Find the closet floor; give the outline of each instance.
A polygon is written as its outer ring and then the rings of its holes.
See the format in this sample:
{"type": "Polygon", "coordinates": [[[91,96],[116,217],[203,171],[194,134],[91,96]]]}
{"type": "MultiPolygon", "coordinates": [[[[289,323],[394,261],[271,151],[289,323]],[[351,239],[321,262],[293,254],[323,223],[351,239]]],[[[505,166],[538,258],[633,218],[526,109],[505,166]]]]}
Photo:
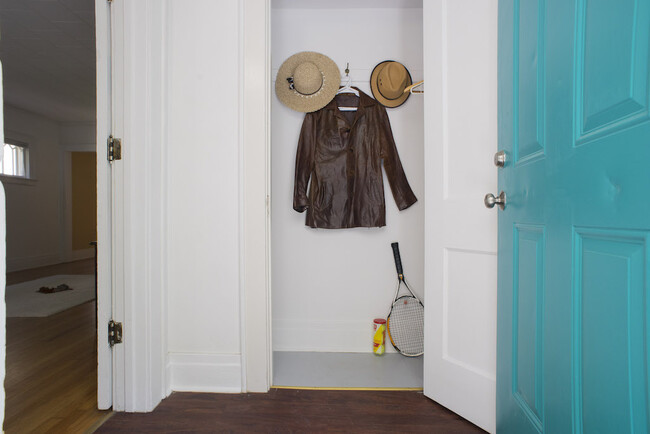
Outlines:
{"type": "Polygon", "coordinates": [[[273,357],[273,387],[349,388],[410,389],[423,387],[423,357],[409,358],[396,353],[387,353],[381,356],[377,356],[372,353],[343,353],[275,351],[273,357]]]}

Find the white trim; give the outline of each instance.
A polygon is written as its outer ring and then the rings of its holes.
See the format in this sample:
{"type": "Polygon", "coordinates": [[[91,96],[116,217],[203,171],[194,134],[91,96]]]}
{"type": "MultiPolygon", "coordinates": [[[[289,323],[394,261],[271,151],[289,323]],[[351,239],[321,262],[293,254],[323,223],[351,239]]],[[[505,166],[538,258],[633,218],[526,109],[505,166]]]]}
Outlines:
{"type": "Polygon", "coordinates": [[[57,253],[53,254],[48,254],[14,258],[10,258],[6,260],[7,271],[10,272],[51,265],[62,263],[61,256],[57,253]]]}
{"type": "MultiPolygon", "coordinates": [[[[0,359],[2,362],[0,365],[0,383],[4,385],[6,365],[6,308],[5,297],[6,275],[6,212],[5,214],[6,201],[4,187],[0,183],[0,297],[2,305],[0,311],[0,359]]],[[[3,75],[2,64],[0,60],[0,138],[4,138],[4,130],[3,126],[4,122],[3,105],[3,75]]],[[[5,410],[5,391],[4,386],[0,388],[0,426],[3,426],[5,410]]]]}
{"type": "Polygon", "coordinates": [[[244,124],[244,88],[243,84],[244,62],[244,38],[243,34],[244,24],[244,4],[240,1],[238,4],[239,55],[238,60],[239,69],[237,74],[239,91],[238,102],[239,111],[238,118],[239,123],[238,128],[238,172],[239,176],[238,191],[238,197],[243,199],[239,200],[238,217],[238,230],[239,262],[238,260],[240,282],[239,301],[240,350],[241,358],[241,390],[247,391],[246,362],[246,335],[245,331],[246,323],[246,293],[244,285],[243,270],[245,269],[243,249],[244,243],[243,217],[244,213],[244,132],[243,128],[244,124]]]}
{"type": "Polygon", "coordinates": [[[242,369],[240,354],[203,354],[181,353],[170,353],[169,358],[168,369],[170,380],[170,389],[174,391],[208,392],[223,393],[241,393],[240,375],[242,369]]]}
{"type": "Polygon", "coordinates": [[[242,377],[245,377],[246,390],[252,392],[266,392],[270,389],[272,367],[270,273],[270,99],[271,92],[270,31],[270,0],[248,0],[243,3],[243,26],[240,30],[240,37],[243,41],[243,116],[240,129],[243,144],[241,187],[243,204],[240,219],[241,249],[241,280],[242,302],[241,313],[244,322],[241,331],[242,353],[244,359],[242,377]]]}
{"type": "Polygon", "coordinates": [[[122,138],[122,159],[112,163],[114,193],[113,198],[114,319],[123,322],[124,344],[114,346],[114,389],[124,386],[123,397],[114,392],[113,409],[133,412],[152,411],[167,394],[165,353],[166,337],[166,254],[163,234],[167,231],[164,211],[166,206],[165,157],[167,146],[165,131],[166,107],[166,38],[168,1],[149,0],[138,2],[114,0],[112,4],[113,12],[113,130],[116,137],[122,138]]]}
{"type": "Polygon", "coordinates": [[[97,53],[96,57],[97,83],[97,195],[97,230],[98,252],[98,281],[97,314],[98,325],[97,338],[98,375],[97,392],[97,400],[98,408],[103,410],[108,409],[113,405],[112,368],[112,355],[108,340],[106,325],[112,316],[111,237],[111,217],[110,213],[111,197],[111,187],[110,168],[104,154],[102,145],[105,141],[110,131],[110,89],[111,85],[109,68],[110,44],[109,22],[110,18],[108,1],[100,0],[95,0],[96,22],[96,39],[97,53]]]}

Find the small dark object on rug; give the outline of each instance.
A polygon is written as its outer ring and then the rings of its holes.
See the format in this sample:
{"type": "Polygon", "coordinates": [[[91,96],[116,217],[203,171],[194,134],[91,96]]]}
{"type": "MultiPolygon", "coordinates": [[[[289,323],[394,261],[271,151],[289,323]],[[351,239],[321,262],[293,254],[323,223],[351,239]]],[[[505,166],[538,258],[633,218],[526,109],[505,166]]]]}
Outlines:
{"type": "Polygon", "coordinates": [[[39,292],[47,294],[55,293],[74,289],[65,284],[61,284],[55,287],[42,287],[37,291],[39,292]]]}

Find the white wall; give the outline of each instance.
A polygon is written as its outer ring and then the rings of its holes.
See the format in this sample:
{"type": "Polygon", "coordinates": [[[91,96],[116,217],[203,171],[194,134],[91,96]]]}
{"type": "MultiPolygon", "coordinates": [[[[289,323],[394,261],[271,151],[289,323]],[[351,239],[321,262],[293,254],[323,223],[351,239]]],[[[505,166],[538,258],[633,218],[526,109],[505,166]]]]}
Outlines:
{"type": "Polygon", "coordinates": [[[93,256],[93,249],[82,250],[73,256],[70,247],[69,215],[66,211],[68,207],[65,185],[66,152],[73,151],[94,150],[95,136],[95,124],[86,122],[80,123],[61,123],[13,106],[5,105],[5,134],[6,138],[29,143],[30,173],[31,180],[14,179],[2,177],[7,199],[7,270],[12,271],[52,264],[93,256]]]}
{"type": "Polygon", "coordinates": [[[95,151],[96,133],[96,122],[64,122],[60,124],[59,137],[59,141],[62,147],[77,146],[92,146],[92,150],[95,151]]]}
{"type": "Polygon", "coordinates": [[[5,104],[5,138],[29,143],[30,175],[33,181],[3,179],[7,203],[7,267],[8,271],[45,265],[59,262],[63,254],[63,241],[62,230],[63,216],[61,206],[61,162],[59,148],[59,124],[52,120],[5,104]]]}
{"type": "Polygon", "coordinates": [[[169,7],[168,36],[168,198],[168,290],[169,330],[168,341],[170,386],[172,390],[217,391],[233,392],[241,389],[240,369],[239,292],[239,64],[239,2],[206,0],[172,0],[169,7]]]}
{"type": "MultiPolygon", "coordinates": [[[[418,296],[423,296],[424,179],[423,152],[423,97],[412,94],[403,106],[388,111],[397,147],[411,186],[419,201],[404,211],[398,211],[385,178],[385,189],[387,226],[382,228],[360,228],[340,230],[313,229],[305,226],[305,214],[295,212],[292,207],[295,155],[299,133],[304,115],[287,108],[273,94],[272,101],[272,254],[273,350],[371,352],[371,324],[374,318],[385,317],[396,288],[397,279],[390,243],[399,241],[406,276],[418,296]]],[[[318,51],[337,62],[342,74],[349,61],[353,83],[370,96],[369,77],[376,64],[384,60],[400,60],[409,70],[415,83],[423,78],[422,41],[422,9],[382,9],[370,7],[362,9],[313,9],[286,8],[288,2],[282,2],[283,7],[272,11],[272,56],[273,80],[282,62],[292,54],[302,51],[318,51]]],[[[387,351],[395,351],[388,344],[387,351]]]]}

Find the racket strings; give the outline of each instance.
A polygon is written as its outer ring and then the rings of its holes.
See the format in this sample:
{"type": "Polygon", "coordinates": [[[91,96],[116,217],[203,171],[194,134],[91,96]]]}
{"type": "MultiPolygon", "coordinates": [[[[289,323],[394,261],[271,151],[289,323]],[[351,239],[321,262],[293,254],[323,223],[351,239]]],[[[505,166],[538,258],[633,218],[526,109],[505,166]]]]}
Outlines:
{"type": "Polygon", "coordinates": [[[424,333],[424,308],[414,297],[408,296],[403,296],[394,302],[388,320],[388,327],[389,335],[393,344],[397,350],[406,355],[418,355],[423,353],[424,333]]]}

